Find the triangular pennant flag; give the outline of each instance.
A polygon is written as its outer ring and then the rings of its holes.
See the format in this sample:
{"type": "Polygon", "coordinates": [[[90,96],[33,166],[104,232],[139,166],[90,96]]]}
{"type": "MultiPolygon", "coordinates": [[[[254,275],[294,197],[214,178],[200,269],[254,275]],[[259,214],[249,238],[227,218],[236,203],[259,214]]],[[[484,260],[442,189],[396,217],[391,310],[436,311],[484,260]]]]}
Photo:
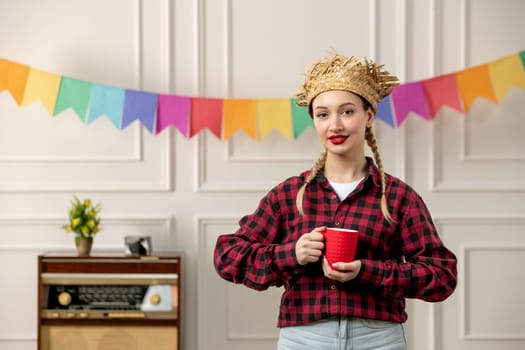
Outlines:
{"type": "Polygon", "coordinates": [[[4,90],[8,90],[16,102],[20,106],[22,103],[23,99],[27,80],[30,69],[30,66],[23,65],[13,62],[2,59],[0,59],[0,93],[4,90]]]}
{"type": "Polygon", "coordinates": [[[446,106],[453,108],[459,112],[463,112],[463,108],[462,106],[455,74],[448,74],[423,81],[423,83],[428,109],[432,118],[437,114],[441,107],[446,106]]]}
{"type": "Polygon", "coordinates": [[[122,129],[126,128],[129,124],[138,119],[146,129],[151,133],[153,133],[155,118],[157,111],[157,107],[158,95],[153,93],[131,90],[126,89],[125,93],[124,106],[122,118],[122,129]]]}
{"type": "Polygon", "coordinates": [[[191,108],[190,133],[190,137],[192,137],[202,129],[207,128],[220,139],[221,137],[221,129],[223,110],[223,100],[215,98],[192,98],[191,108]]]}
{"type": "Polygon", "coordinates": [[[257,134],[256,128],[257,112],[257,101],[254,99],[225,99],[223,107],[223,139],[229,139],[237,130],[243,130],[252,140],[256,140],[257,134]]]}
{"type": "Polygon", "coordinates": [[[292,133],[291,112],[290,99],[277,98],[279,99],[264,99],[258,100],[257,109],[258,115],[259,139],[265,138],[273,129],[277,130],[287,138],[292,140],[292,133]]]}
{"type": "Polygon", "coordinates": [[[423,85],[421,82],[413,82],[409,83],[403,84],[393,89],[391,96],[394,108],[397,125],[400,126],[406,118],[409,113],[413,112],[430,121],[430,116],[427,108],[424,94],[423,85]]]}
{"type": "Polygon", "coordinates": [[[387,96],[381,100],[377,105],[376,117],[381,120],[383,121],[392,127],[395,128],[395,124],[394,117],[392,111],[391,99],[390,96],[387,96]]]}
{"type": "Polygon", "coordinates": [[[306,128],[310,127],[314,127],[314,123],[308,112],[306,107],[298,106],[296,103],[298,99],[293,97],[290,101],[291,103],[292,118],[293,128],[293,135],[296,140],[306,128]]]}
{"type": "Polygon", "coordinates": [[[492,62],[488,64],[490,75],[492,79],[493,85],[498,101],[501,101],[507,93],[510,88],[514,86],[525,89],[525,72],[523,66],[521,57],[518,53],[492,62]]]}
{"type": "Polygon", "coordinates": [[[105,115],[109,118],[116,128],[120,129],[121,126],[123,110],[125,94],[125,89],[109,86],[97,84],[92,85],[90,106],[88,116],[88,125],[103,115],[105,115]]]}
{"type": "Polygon", "coordinates": [[[27,105],[37,100],[39,100],[48,111],[50,115],[53,115],[60,85],[61,80],[61,76],[56,74],[34,69],[29,70],[22,106],[27,105]]]}
{"type": "Polygon", "coordinates": [[[487,65],[481,65],[461,71],[456,73],[456,77],[459,91],[463,101],[465,111],[468,111],[471,107],[476,98],[481,97],[485,98],[495,103],[498,102],[497,101],[490,78],[487,65]]]}
{"type": "Polygon", "coordinates": [[[177,96],[173,95],[168,95],[160,94],[158,102],[158,116],[156,130],[157,134],[170,125],[174,126],[186,137],[188,137],[189,130],[188,126],[189,126],[191,103],[190,97],[177,96]]]}
{"type": "Polygon", "coordinates": [[[87,109],[88,108],[91,92],[92,83],[67,77],[62,77],[59,91],[53,115],[56,115],[71,107],[73,110],[83,122],[85,122],[87,109]]]}

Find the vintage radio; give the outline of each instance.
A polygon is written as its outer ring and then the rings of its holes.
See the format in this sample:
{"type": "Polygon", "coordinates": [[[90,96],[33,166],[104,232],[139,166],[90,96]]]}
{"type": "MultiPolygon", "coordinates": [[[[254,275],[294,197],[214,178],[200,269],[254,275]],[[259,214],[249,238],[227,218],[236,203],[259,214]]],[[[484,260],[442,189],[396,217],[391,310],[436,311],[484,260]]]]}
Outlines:
{"type": "Polygon", "coordinates": [[[180,344],[180,256],[171,254],[150,256],[130,256],[108,252],[94,254],[89,257],[79,257],[73,254],[49,253],[39,256],[38,337],[38,349],[44,350],[82,349],[91,350],[150,349],[169,350],[178,349],[180,344]]]}

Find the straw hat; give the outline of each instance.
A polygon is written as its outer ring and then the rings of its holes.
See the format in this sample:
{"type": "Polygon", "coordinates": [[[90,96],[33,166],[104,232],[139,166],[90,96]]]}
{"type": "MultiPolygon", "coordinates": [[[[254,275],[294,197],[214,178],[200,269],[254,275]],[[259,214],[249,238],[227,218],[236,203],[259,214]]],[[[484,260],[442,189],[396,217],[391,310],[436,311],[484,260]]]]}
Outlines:
{"type": "Polygon", "coordinates": [[[323,92],[331,90],[341,90],[353,92],[361,96],[367,100],[375,111],[378,102],[390,94],[393,88],[399,85],[398,78],[384,69],[382,65],[377,65],[371,60],[352,56],[346,57],[337,53],[331,53],[330,55],[319,60],[309,64],[305,73],[305,79],[300,88],[300,91],[296,94],[298,106],[304,106],[309,109],[312,101],[316,96],[323,92]]]}

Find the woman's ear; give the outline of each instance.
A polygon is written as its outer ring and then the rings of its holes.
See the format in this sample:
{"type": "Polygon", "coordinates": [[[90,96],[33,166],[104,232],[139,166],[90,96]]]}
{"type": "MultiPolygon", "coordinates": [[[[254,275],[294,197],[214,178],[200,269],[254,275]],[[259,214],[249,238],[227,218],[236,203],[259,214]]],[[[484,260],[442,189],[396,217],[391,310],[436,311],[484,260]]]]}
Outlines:
{"type": "Polygon", "coordinates": [[[375,113],[371,107],[369,107],[366,112],[367,114],[367,119],[366,126],[370,128],[371,127],[373,126],[373,122],[375,117],[375,113]]]}

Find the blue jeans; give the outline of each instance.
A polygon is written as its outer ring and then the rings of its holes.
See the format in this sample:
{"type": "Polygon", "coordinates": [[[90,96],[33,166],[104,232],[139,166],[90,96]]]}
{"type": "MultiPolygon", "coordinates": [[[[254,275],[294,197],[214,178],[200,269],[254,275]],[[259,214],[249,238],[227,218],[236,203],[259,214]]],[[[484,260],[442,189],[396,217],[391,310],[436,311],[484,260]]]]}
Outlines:
{"type": "Polygon", "coordinates": [[[278,344],[278,350],[309,350],[313,349],[318,350],[406,350],[407,348],[404,326],[399,323],[358,318],[346,318],[340,319],[333,318],[299,326],[285,327],[280,329],[278,344]]]}

